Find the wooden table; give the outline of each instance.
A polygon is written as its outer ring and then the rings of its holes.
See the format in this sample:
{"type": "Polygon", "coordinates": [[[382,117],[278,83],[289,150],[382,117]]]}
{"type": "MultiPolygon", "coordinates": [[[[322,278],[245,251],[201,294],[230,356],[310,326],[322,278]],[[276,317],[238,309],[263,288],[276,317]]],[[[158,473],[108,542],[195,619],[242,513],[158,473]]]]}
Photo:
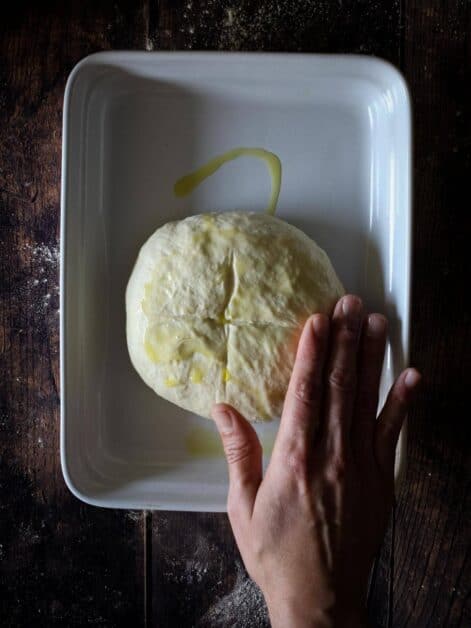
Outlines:
{"type": "Polygon", "coordinates": [[[471,175],[471,4],[465,0],[407,0],[388,2],[373,0],[174,0],[42,0],[14,0],[1,12],[0,27],[1,375],[0,621],[2,626],[224,626],[255,627],[268,625],[261,596],[246,577],[225,515],[103,510],[87,506],[74,499],[64,485],[59,464],[58,255],[62,99],[66,77],[76,62],[87,54],[104,49],[206,49],[350,52],[380,55],[402,69],[413,93],[415,134],[415,184],[414,269],[412,323],[412,363],[422,370],[428,383],[410,418],[409,468],[374,575],[369,596],[370,615],[375,626],[471,626],[469,536],[471,514],[467,457],[470,412],[464,403],[470,374],[470,319],[464,303],[469,287],[464,222],[468,218],[471,175]]]}

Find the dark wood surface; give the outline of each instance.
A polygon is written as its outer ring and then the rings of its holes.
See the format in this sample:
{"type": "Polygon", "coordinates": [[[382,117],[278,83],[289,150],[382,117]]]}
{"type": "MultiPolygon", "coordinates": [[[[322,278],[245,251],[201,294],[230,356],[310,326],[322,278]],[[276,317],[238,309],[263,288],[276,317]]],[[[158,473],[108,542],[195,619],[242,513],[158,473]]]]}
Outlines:
{"type": "Polygon", "coordinates": [[[0,436],[0,621],[2,626],[268,626],[262,597],[245,575],[225,515],[176,513],[140,513],[97,509],[80,503],[65,489],[59,462],[58,263],[61,115],[64,84],[73,65],[86,54],[103,49],[203,49],[353,52],[383,56],[402,69],[410,85],[414,106],[415,164],[414,266],[411,361],[425,373],[426,387],[410,418],[409,468],[368,592],[370,615],[375,626],[471,626],[470,581],[469,410],[465,404],[470,366],[470,316],[466,306],[468,189],[471,178],[471,4],[465,0],[400,2],[308,0],[229,1],[225,0],[104,0],[34,1],[18,0],[2,11],[0,22],[0,205],[1,209],[0,436]]]}

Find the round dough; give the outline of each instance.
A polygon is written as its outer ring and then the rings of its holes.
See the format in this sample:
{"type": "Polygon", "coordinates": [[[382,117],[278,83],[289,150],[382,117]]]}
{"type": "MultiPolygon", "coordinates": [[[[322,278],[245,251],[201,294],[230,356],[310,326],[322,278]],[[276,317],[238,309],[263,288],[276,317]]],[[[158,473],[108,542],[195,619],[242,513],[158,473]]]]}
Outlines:
{"type": "Polygon", "coordinates": [[[298,340],[305,320],[314,312],[329,313],[344,290],[325,252],[301,231],[281,220],[266,214],[232,212],[226,213],[196,215],[181,221],[166,224],[155,232],[142,247],[127,287],[126,298],[128,347],[132,363],[143,380],[160,396],[190,411],[209,418],[214,402],[228,402],[250,420],[267,420],[280,415],[294,360],[298,340]]]}

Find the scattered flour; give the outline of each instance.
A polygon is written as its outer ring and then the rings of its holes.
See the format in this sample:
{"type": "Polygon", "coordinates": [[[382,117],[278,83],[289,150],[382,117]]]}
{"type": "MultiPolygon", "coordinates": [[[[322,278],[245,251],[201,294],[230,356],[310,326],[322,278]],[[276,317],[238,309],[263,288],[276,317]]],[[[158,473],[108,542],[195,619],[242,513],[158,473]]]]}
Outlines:
{"type": "Polygon", "coordinates": [[[270,625],[267,611],[263,596],[256,584],[252,581],[244,571],[241,565],[237,563],[237,577],[232,590],[212,605],[201,619],[197,625],[201,628],[227,628],[231,627],[244,628],[268,628],[270,625]]]}
{"type": "Polygon", "coordinates": [[[137,523],[142,522],[145,515],[144,515],[142,511],[136,511],[128,510],[126,513],[126,517],[131,521],[137,523]]]}
{"type": "Polygon", "coordinates": [[[44,244],[32,244],[26,243],[20,246],[20,253],[29,272],[29,276],[26,282],[19,291],[24,293],[19,295],[25,303],[29,303],[31,308],[37,316],[43,313],[59,312],[58,306],[59,292],[59,259],[60,251],[58,243],[51,246],[44,244]]]}
{"type": "Polygon", "coordinates": [[[301,47],[296,38],[304,32],[307,23],[320,18],[333,17],[341,10],[341,3],[325,0],[307,0],[301,3],[297,0],[268,0],[263,3],[252,3],[247,0],[236,3],[226,0],[221,3],[219,0],[206,0],[194,7],[192,2],[187,3],[183,10],[181,32],[186,34],[186,48],[215,48],[233,50],[261,50],[268,46],[278,48],[280,42],[284,42],[288,33],[291,35],[290,39],[293,50],[301,47]],[[214,29],[213,15],[220,16],[222,28],[214,29]]]}
{"type": "MultiPolygon", "coordinates": [[[[228,566],[221,559],[221,547],[206,530],[198,529],[192,537],[179,542],[168,541],[159,548],[160,560],[160,574],[173,588],[178,585],[181,604],[186,607],[188,613],[195,612],[195,591],[205,591],[205,599],[211,602],[209,607],[202,608],[203,613],[191,625],[198,628],[268,628],[270,625],[263,595],[247,574],[240,560],[236,559],[232,574],[227,573],[228,566]]],[[[165,538],[169,538],[170,530],[175,527],[175,518],[161,515],[159,519],[159,527],[165,538]]]]}
{"type": "MultiPolygon", "coordinates": [[[[400,7],[399,0],[394,0],[386,7],[378,0],[368,0],[362,4],[362,13],[366,22],[371,22],[371,37],[359,37],[347,27],[357,16],[358,9],[354,3],[346,3],[341,0],[268,0],[262,2],[253,2],[249,0],[202,0],[198,3],[188,2],[182,6],[178,28],[184,48],[191,49],[251,50],[256,51],[269,50],[302,51],[328,51],[328,38],[341,45],[341,40],[336,33],[341,33],[343,28],[347,28],[348,45],[352,52],[382,52],[378,45],[376,31],[379,24],[383,25],[387,19],[392,24],[399,19],[400,7]]],[[[164,33],[164,37],[168,39],[170,46],[175,45],[171,38],[176,33],[164,33]]]]}
{"type": "Polygon", "coordinates": [[[30,250],[34,258],[38,259],[42,264],[51,265],[57,265],[59,257],[59,246],[54,244],[51,248],[45,244],[41,244],[34,246],[29,245],[31,244],[25,244],[24,247],[30,250]]]}

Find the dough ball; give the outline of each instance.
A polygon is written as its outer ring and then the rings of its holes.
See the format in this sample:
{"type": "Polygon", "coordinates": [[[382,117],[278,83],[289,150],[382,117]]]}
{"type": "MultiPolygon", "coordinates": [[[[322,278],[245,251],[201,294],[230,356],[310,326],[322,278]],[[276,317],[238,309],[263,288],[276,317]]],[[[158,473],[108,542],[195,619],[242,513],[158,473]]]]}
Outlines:
{"type": "Polygon", "coordinates": [[[269,420],[280,415],[294,360],[298,340],[304,323],[310,314],[317,312],[329,313],[344,290],[325,252],[300,230],[279,219],[265,214],[232,212],[198,215],[160,227],[143,245],[127,286],[126,297],[128,349],[133,365],[146,384],[162,397],[189,411],[210,418],[211,407],[216,402],[228,402],[250,420],[269,420]]]}

